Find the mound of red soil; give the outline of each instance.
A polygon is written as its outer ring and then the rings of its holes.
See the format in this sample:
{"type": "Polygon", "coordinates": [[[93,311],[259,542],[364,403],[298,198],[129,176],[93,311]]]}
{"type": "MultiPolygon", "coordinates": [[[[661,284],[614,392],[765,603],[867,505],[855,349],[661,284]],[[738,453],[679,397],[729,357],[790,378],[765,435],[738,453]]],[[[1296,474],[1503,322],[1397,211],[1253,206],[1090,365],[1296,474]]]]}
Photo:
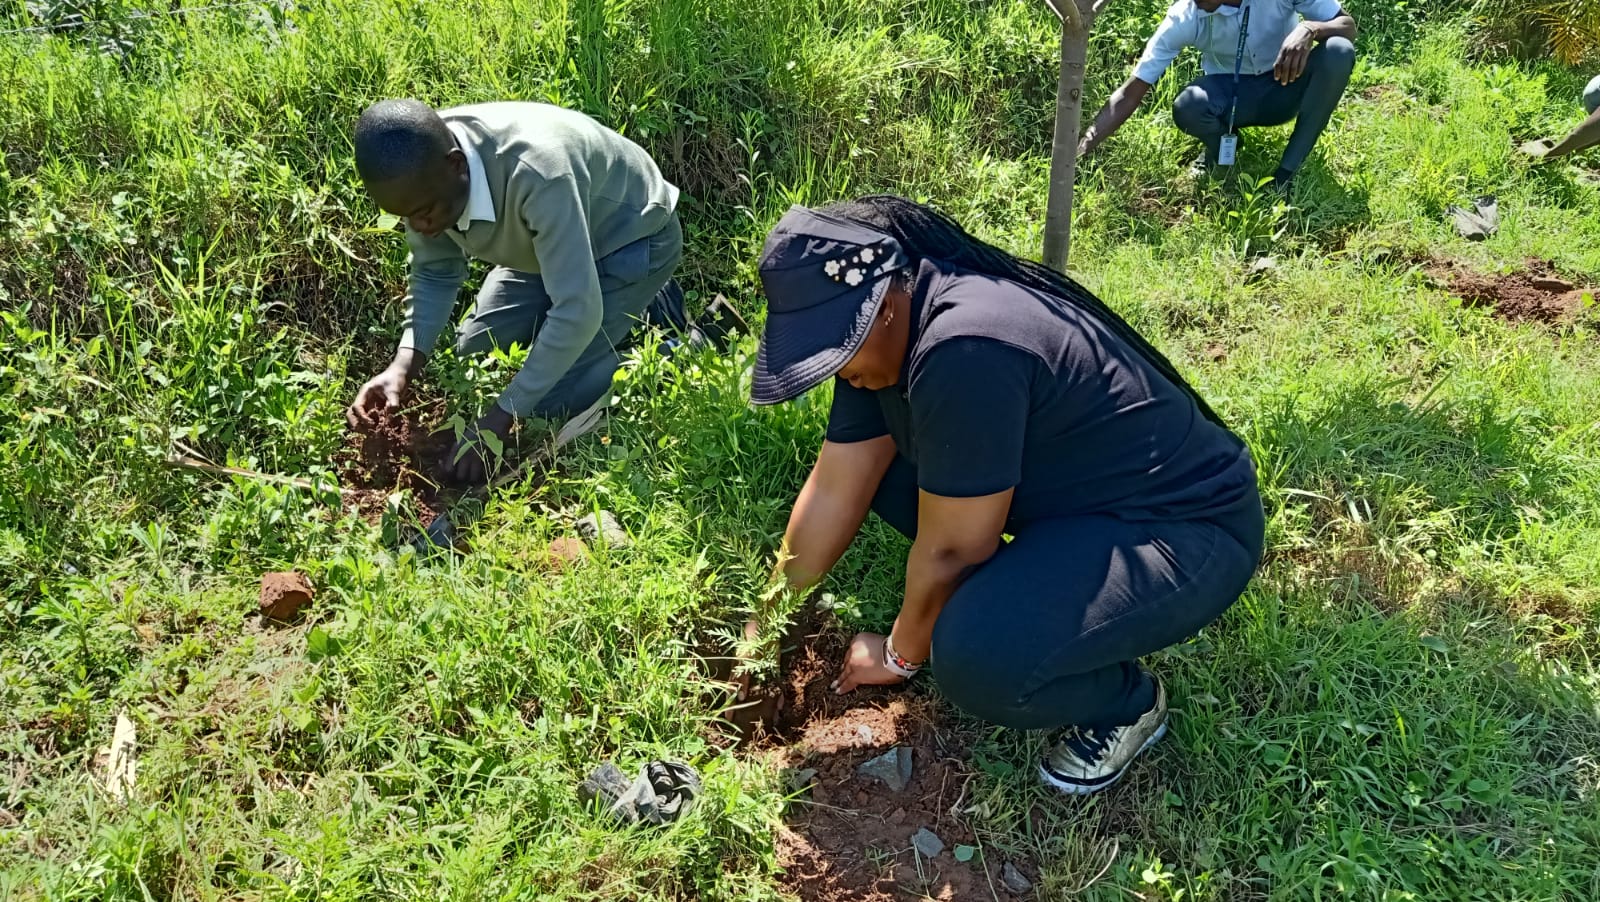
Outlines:
{"type": "Polygon", "coordinates": [[[1595,289],[1583,287],[1559,275],[1550,262],[1529,258],[1521,270],[1502,275],[1477,272],[1455,262],[1437,261],[1426,267],[1429,274],[1440,280],[1469,307],[1489,307],[1495,316],[1511,322],[1534,322],[1548,324],[1569,323],[1582,316],[1585,310],[1584,295],[1595,296],[1595,289]]]}
{"type": "Polygon", "coordinates": [[[306,577],[295,571],[266,573],[262,575],[259,598],[259,610],[266,619],[284,622],[292,621],[306,604],[310,603],[315,592],[306,577]]]}
{"type": "Polygon", "coordinates": [[[454,443],[450,431],[425,428],[414,415],[381,417],[368,427],[347,433],[345,447],[335,455],[342,483],[353,490],[346,493],[345,506],[359,512],[364,519],[375,522],[382,517],[389,494],[408,489],[419,508],[419,518],[426,523],[445,506],[439,497],[441,487],[448,483],[440,465],[454,443]]]}

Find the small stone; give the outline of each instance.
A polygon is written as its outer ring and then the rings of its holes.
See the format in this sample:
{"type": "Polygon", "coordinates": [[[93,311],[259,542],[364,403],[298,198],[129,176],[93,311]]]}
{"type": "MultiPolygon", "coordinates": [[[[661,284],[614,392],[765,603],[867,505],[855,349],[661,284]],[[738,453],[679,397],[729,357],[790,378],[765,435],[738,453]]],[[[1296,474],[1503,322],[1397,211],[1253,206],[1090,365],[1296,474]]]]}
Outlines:
{"type": "Polygon", "coordinates": [[[627,548],[631,543],[631,538],[612,513],[604,509],[581,518],[575,525],[578,534],[586,540],[592,542],[602,538],[605,544],[617,548],[627,548]]]}
{"type": "Polygon", "coordinates": [[[1277,262],[1273,256],[1262,256],[1253,260],[1246,274],[1246,283],[1253,283],[1275,275],[1277,270],[1277,262]]]}
{"type": "Polygon", "coordinates": [[[893,791],[900,792],[909,784],[912,774],[912,753],[909,747],[899,746],[860,765],[857,770],[860,775],[872,779],[880,780],[893,791]]]}
{"type": "Polygon", "coordinates": [[[798,792],[808,789],[815,783],[815,779],[818,772],[816,768],[787,769],[781,774],[792,792],[798,792]]]}
{"type": "Polygon", "coordinates": [[[266,573],[262,575],[259,596],[259,610],[264,618],[287,623],[295,618],[303,607],[311,602],[314,591],[306,577],[295,571],[266,573]]]}
{"type": "Polygon", "coordinates": [[[904,821],[907,813],[903,807],[897,809],[887,817],[885,822],[890,825],[897,825],[904,821]]]}
{"type": "Polygon", "coordinates": [[[1012,862],[1005,862],[1001,874],[1002,882],[1009,892],[1018,895],[1026,894],[1032,890],[1033,884],[1012,862]]]}
{"type": "Polygon", "coordinates": [[[928,828],[924,827],[911,837],[911,843],[914,849],[922,856],[930,859],[939,855],[945,848],[944,842],[928,828]]]}
{"type": "Polygon", "coordinates": [[[873,743],[874,735],[870,727],[866,725],[858,725],[854,734],[854,743],[859,746],[869,746],[873,743]]]}
{"type": "Polygon", "coordinates": [[[546,551],[545,567],[552,572],[559,572],[580,561],[586,556],[587,548],[581,540],[570,537],[558,537],[550,542],[546,551]]]}

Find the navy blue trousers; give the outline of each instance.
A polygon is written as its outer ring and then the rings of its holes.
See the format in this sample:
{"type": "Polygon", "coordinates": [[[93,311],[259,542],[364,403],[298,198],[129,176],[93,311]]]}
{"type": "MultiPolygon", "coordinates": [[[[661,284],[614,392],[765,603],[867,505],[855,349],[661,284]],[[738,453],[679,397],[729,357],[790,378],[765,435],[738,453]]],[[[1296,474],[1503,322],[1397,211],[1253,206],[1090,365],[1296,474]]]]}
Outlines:
{"type": "MultiPolygon", "coordinates": [[[[1038,520],[1007,527],[1015,535],[958,587],[935,623],[931,667],[941,691],[956,705],[982,719],[1016,729],[1051,729],[1069,725],[1103,726],[1133,722],[1153,702],[1153,684],[1136,659],[1186,639],[1219,616],[1241,595],[1263,551],[1264,519],[1258,497],[1217,519],[1158,522],[1128,521],[1104,514],[1038,520]]],[[[893,463],[874,497],[873,510],[898,531],[915,538],[918,498],[914,466],[902,456],[893,463]]]]}

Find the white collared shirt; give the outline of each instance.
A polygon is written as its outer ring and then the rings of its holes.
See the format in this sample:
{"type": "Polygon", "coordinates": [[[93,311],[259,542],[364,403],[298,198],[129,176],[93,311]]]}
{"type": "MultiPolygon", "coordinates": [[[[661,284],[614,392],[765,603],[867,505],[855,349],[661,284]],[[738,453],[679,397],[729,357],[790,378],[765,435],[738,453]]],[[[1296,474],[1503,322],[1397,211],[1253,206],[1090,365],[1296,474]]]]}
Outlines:
{"type": "Polygon", "coordinates": [[[473,221],[495,222],[496,218],[493,200],[482,161],[466,129],[455,123],[447,123],[467,159],[469,174],[469,196],[467,205],[456,224],[457,231],[465,233],[473,221]]]}
{"type": "MultiPolygon", "coordinates": [[[[1133,69],[1133,76],[1153,86],[1185,47],[1194,46],[1200,51],[1202,71],[1208,75],[1233,74],[1242,19],[1241,8],[1224,5],[1210,13],[1202,12],[1192,0],[1175,0],[1133,69]]],[[[1241,75],[1255,75],[1270,71],[1275,63],[1284,41],[1302,19],[1319,22],[1332,20],[1341,14],[1342,7],[1338,0],[1244,0],[1251,10],[1241,75]]]]}

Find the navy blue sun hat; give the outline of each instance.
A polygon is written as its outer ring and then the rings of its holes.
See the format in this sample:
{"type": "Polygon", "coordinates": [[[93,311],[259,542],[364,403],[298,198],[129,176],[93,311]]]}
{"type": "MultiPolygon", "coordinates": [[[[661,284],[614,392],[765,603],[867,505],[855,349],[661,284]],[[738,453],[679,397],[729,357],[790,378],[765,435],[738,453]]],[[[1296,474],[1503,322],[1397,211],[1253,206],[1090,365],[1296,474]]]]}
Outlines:
{"type": "Polygon", "coordinates": [[[790,401],[834,375],[861,349],[895,274],[908,263],[896,239],[854,223],[795,205],[784,215],[768,235],[758,267],[767,301],[766,325],[758,349],[750,400],[759,406],[790,401]]]}

